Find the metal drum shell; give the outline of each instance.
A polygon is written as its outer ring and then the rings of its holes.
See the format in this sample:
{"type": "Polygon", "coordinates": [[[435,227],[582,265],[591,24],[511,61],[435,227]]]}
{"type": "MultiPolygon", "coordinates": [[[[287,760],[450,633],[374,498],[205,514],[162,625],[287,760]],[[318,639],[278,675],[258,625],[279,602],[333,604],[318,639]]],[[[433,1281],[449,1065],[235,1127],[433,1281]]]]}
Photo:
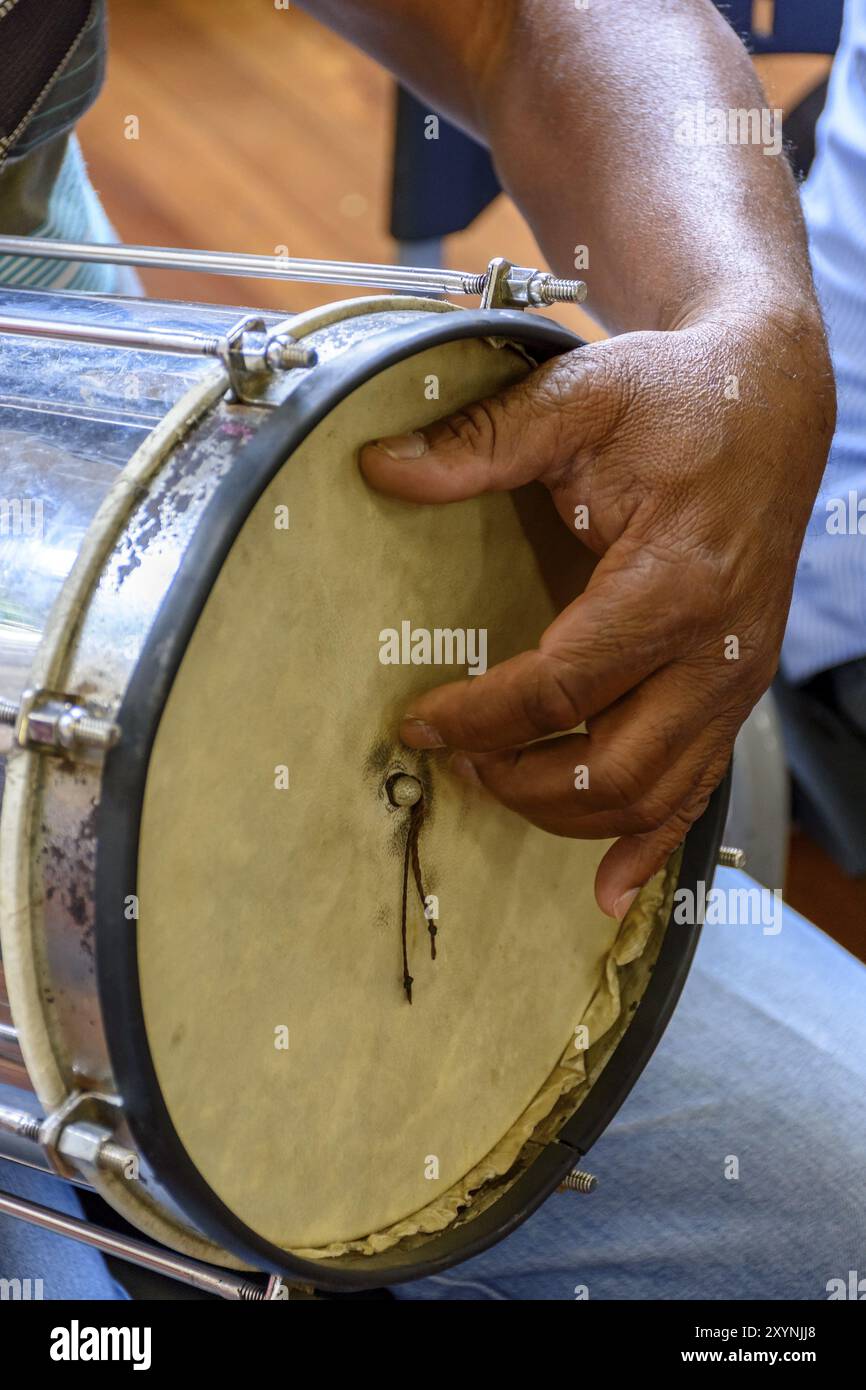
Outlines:
{"type": "MultiPolygon", "coordinates": [[[[101,703],[108,718],[116,714],[149,630],[214,493],[249,441],[273,413],[271,407],[231,404],[221,399],[227,385],[220,369],[203,359],[25,339],[14,342],[15,371],[4,371],[0,402],[17,411],[5,458],[0,435],[0,492],[8,479],[22,492],[18,443],[22,414],[41,423],[50,414],[55,466],[40,477],[50,520],[41,566],[44,582],[35,583],[31,537],[8,538],[0,573],[5,610],[0,613],[0,694],[15,701],[28,685],[52,613],[89,526],[129,458],[174,407],[201,392],[215,396],[195,426],[172,448],[111,546],[65,666],[64,688],[101,703]],[[26,598],[26,661],[20,621],[9,621],[9,609],[19,612],[26,598]]],[[[101,767],[97,761],[67,761],[12,748],[12,730],[3,729],[0,787],[16,765],[30,759],[38,778],[39,812],[32,867],[33,955],[40,975],[31,1002],[44,1019],[44,1045],[37,1049],[15,1033],[8,985],[0,962],[0,1083],[17,1087],[21,1109],[55,1109],[74,1090],[114,1093],[116,1083],[104,1033],[95,972],[96,807],[101,797],[101,767]]],[[[3,307],[78,321],[221,329],[237,320],[237,309],[6,291],[3,307]]],[[[293,319],[294,331],[311,335],[324,362],[371,335],[446,309],[441,303],[376,297],[329,305],[293,319]]],[[[130,1203],[128,1185],[110,1175],[90,1173],[91,1182],[131,1220],[195,1257],[242,1265],[194,1232],[144,1161],[136,1199],[130,1203]]],[[[0,1152],[21,1157],[21,1144],[0,1132],[0,1152]]],[[[121,1121],[116,1139],[132,1146],[133,1138],[121,1121]]],[[[29,1161],[48,1168],[35,1145],[29,1161]]],[[[299,382],[286,378],[286,395],[299,382]]]]}
{"type": "MultiPolygon", "coordinates": [[[[29,684],[32,664],[50,613],[94,515],[119,471],[182,395],[210,369],[206,359],[134,350],[113,350],[91,343],[60,343],[52,339],[5,335],[0,336],[0,489],[4,522],[0,538],[0,696],[17,703],[29,684]],[[23,511],[39,512],[38,535],[34,517],[21,529],[23,511]],[[19,530],[11,526],[17,508],[19,530]]],[[[189,328],[191,318],[203,333],[222,333],[237,317],[236,309],[0,287],[0,313],[96,327],[109,323],[145,331],[189,328]]],[[[0,1084],[32,1092],[14,1029],[3,967],[0,959],[0,1084]]],[[[0,805],[13,732],[10,726],[0,726],[0,805]]]]}

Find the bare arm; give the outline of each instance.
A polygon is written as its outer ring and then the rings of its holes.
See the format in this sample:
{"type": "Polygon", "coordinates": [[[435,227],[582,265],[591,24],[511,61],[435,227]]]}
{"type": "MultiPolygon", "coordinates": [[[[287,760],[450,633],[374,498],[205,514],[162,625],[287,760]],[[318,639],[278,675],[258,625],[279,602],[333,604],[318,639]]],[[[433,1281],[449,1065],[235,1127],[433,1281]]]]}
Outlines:
{"type": "Polygon", "coordinates": [[[570,274],[576,244],[588,245],[591,307],[618,336],[548,362],[517,386],[410,437],[366,446],[360,464],[372,486],[417,502],[447,502],[536,480],[547,486],[566,526],[585,508],[590,522],[580,537],[600,559],[589,584],[528,651],[474,679],[430,690],[407,711],[400,735],[410,746],[454,749],[453,768],[547,831],[579,837],[618,837],[600,865],[595,891],[602,907],[617,916],[682,839],[724,774],[738,729],[776,670],[800,546],[834,430],[835,396],[828,352],[811,280],[796,190],[783,156],[765,154],[761,143],[683,144],[675,135],[677,119],[688,106],[747,110],[765,105],[743,47],[707,0],[592,0],[585,11],[567,0],[310,0],[310,8],[381,58],[420,93],[489,143],[505,185],[520,205],[556,271],[570,274]],[[572,769],[586,765],[589,785],[577,792],[572,769]]]}
{"type": "Polygon", "coordinates": [[[502,182],[530,222],[552,267],[560,274],[572,274],[575,244],[590,247],[591,308],[611,331],[673,327],[711,303],[745,307],[777,303],[808,315],[815,313],[805,242],[795,186],[785,159],[766,155],[760,145],[685,146],[674,139],[679,110],[698,103],[727,110],[763,108],[766,102],[745,49],[709,0],[592,0],[588,10],[576,9],[571,0],[306,0],[307,7],[386,64],[419,94],[490,146],[502,182]]]}

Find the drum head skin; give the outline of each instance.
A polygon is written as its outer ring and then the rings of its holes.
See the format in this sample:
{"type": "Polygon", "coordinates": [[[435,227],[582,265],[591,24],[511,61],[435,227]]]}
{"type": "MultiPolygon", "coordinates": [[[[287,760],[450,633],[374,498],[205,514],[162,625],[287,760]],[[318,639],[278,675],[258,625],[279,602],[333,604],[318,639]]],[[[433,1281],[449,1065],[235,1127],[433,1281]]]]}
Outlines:
{"type": "MultiPolygon", "coordinates": [[[[682,985],[698,932],[667,933],[653,978],[648,974],[664,933],[676,871],[658,877],[621,928],[594,905],[593,878],[607,843],[551,837],[448,773],[443,754],[407,751],[395,737],[400,718],[418,693],[534,646],[556,613],[585,586],[592,564],[539,487],[441,507],[418,507],[373,493],[358,470],[357,449],[368,440],[417,428],[524,376],[530,365],[521,350],[471,331],[493,315],[450,314],[400,340],[384,333],[340,383],[339,363],[330,363],[327,389],[299,390],[247,449],[261,482],[243,477],[244,454],[226,482],[230,499],[201,543],[202,573],[189,567],[164,623],[151,636],[151,683],[143,662],[120,715],[123,738],[107,762],[98,872],[100,986],[112,1059],[136,1139],[163,1184],[203,1231],[258,1264],[345,1288],[430,1272],[496,1240],[537,1205],[575,1151],[551,1143],[563,1122],[579,1152],[603,1129],[651,1054],[682,985]],[[422,814],[392,803],[387,789],[396,773],[415,777],[423,790],[422,814]],[[589,1089],[574,1038],[586,1024],[591,1048],[607,1033],[589,1089]],[[135,935],[118,930],[118,907],[133,889],[139,906],[135,935]],[[652,937],[647,963],[620,997],[619,967],[639,960],[652,937]],[[244,487],[255,490],[237,522],[225,516],[244,487]],[[404,903],[412,1001],[405,989],[402,930],[404,903]],[[420,891],[437,925],[435,960],[420,891]],[[436,1234],[456,1222],[467,1235],[436,1234]],[[294,432],[296,447],[272,452],[294,432]]],[[[705,874],[721,832],[718,809],[700,844],[685,848],[689,874],[705,874]]],[[[505,315],[544,354],[559,348],[548,326],[505,315]]]]}
{"type": "Polygon", "coordinates": [[[468,657],[484,648],[490,665],[534,645],[557,611],[537,557],[560,559],[559,582],[579,593],[589,569],[546,495],[493,495],[444,508],[414,506],[374,494],[358,472],[357,451],[367,439],[417,426],[525,373],[525,362],[510,350],[471,340],[417,356],[379,375],[345,400],[289,459],[249,517],[208,600],[175,682],[154,747],[146,789],[139,867],[139,961],[147,1036],[166,1104],[187,1151],[220,1198],[265,1238],[289,1250],[358,1240],[406,1219],[453,1186],[497,1145],[550,1076],[591,1000],[618,928],[593,902],[594,875],[607,843],[570,841],[546,834],[446,773],[442,757],[411,753],[395,740],[399,719],[414,695],[465,674],[468,657]],[[413,1003],[404,991],[401,937],[404,852],[413,811],[391,804],[386,782],[399,771],[417,776],[425,790],[417,853],[425,892],[439,900],[436,961],[413,873],[406,920],[413,1003]],[[443,640],[440,665],[401,664],[412,652],[424,658],[424,633],[446,632],[470,634],[462,668],[443,640]],[[438,377],[439,402],[424,402],[425,384],[438,377]]]}

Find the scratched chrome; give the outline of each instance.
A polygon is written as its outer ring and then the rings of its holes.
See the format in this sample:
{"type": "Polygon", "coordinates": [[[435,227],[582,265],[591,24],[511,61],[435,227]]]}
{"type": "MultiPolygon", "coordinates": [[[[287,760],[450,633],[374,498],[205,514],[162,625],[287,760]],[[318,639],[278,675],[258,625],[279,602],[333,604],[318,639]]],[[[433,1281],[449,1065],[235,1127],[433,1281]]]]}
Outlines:
{"type": "MultiPolygon", "coordinates": [[[[96,511],[117,473],[166,412],[214,363],[206,359],[0,334],[0,503],[39,503],[39,525],[0,525],[0,697],[17,700],[29,683],[30,665],[50,612],[96,511]]],[[[64,685],[115,718],[161,604],[219,482],[237,462],[242,448],[269,416],[270,409],[219,401],[176,447],[131,515],[107,558],[72,647],[64,685]]],[[[45,1019],[68,1089],[114,1091],[97,990],[94,963],[96,815],[100,794],[99,761],[71,763],[47,756],[43,761],[37,809],[32,908],[45,1019]]],[[[0,290],[0,313],[220,333],[248,311],[233,308],[0,290]]],[[[376,333],[421,319],[439,306],[379,299],[298,315],[297,331],[325,364],[376,333]]],[[[153,1174],[144,1168],[137,1186],[142,1203],[189,1229],[153,1174]]],[[[28,1106],[35,1103],[16,1046],[6,1042],[0,1059],[1,1081],[12,1081],[28,1106]]],[[[289,371],[279,380],[279,398],[285,400],[312,369],[289,371]]],[[[0,963],[0,1021],[12,1022],[0,963]]],[[[10,731],[0,749],[0,810],[10,731]]],[[[115,1135],[120,1144],[135,1147],[124,1120],[115,1135]]],[[[0,1156],[13,1157],[10,1138],[0,1131],[0,1156]]],[[[269,327],[285,315],[262,315],[269,327]]]]}
{"type": "MultiPolygon", "coordinates": [[[[0,696],[19,700],[48,614],[81,544],[85,531],[115,475],[168,410],[213,364],[205,359],[0,334],[0,696]]],[[[59,322],[116,323],[124,327],[196,328],[212,334],[226,330],[244,311],[238,309],[15,290],[0,286],[0,313],[43,318],[59,322]]],[[[11,730],[0,729],[0,752],[9,751],[11,730]]],[[[280,315],[268,315],[267,321],[279,322],[280,315]]]]}

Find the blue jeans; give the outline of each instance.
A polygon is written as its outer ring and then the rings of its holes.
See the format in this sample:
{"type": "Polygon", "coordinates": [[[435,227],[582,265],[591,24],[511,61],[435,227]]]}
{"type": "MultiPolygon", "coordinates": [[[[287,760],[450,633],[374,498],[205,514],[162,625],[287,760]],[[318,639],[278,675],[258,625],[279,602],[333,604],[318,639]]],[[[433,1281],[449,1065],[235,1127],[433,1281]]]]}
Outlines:
{"type": "MultiPolygon", "coordinates": [[[[866,968],[786,907],[778,934],[766,934],[763,926],[706,926],[682,999],[658,1049],[623,1108],[584,1163],[600,1180],[593,1195],[557,1194],[517,1232],[483,1255],[446,1273],[396,1290],[400,1298],[570,1300],[585,1291],[590,1299],[826,1299],[828,1281],[866,1270],[866,968]]],[[[104,1299],[118,1296],[99,1256],[62,1239],[0,1217],[0,1277],[43,1277],[46,1297],[104,1299]]],[[[0,1162],[0,1184],[70,1211],[77,1205],[73,1191],[52,1180],[0,1162]]],[[[715,885],[726,888],[750,886],[744,875],[719,869],[715,885]]]]}
{"type": "MultiPolygon", "coordinates": [[[[558,1194],[506,1241],[463,1266],[399,1291],[406,1298],[571,1300],[585,1289],[590,1299],[825,1299],[828,1281],[856,1269],[866,1275],[866,967],[786,907],[778,935],[764,935],[761,926],[707,926],[674,1019],[639,1082],[616,1118],[582,1165],[599,1176],[593,1195],[558,1194]]],[[[747,886],[751,881],[733,871],[718,870],[717,887],[747,886]]]]}

